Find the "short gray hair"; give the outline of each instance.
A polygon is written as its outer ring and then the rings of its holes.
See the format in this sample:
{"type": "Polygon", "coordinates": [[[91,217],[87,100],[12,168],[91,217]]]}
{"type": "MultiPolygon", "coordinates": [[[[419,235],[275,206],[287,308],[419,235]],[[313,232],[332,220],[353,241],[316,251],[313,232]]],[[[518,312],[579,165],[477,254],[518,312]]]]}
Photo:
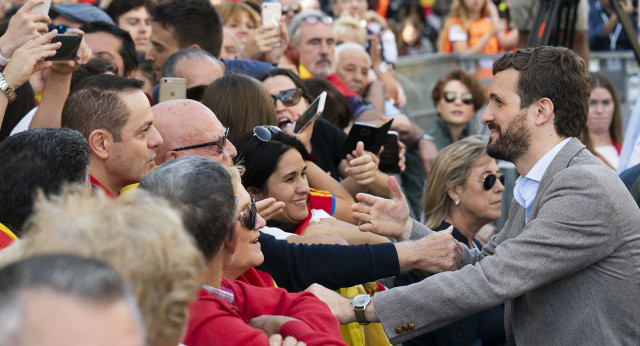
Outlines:
{"type": "Polygon", "coordinates": [[[24,293],[33,290],[46,289],[62,295],[77,298],[83,301],[107,305],[123,299],[126,302],[135,318],[142,338],[144,337],[144,329],[141,317],[134,297],[124,279],[114,270],[106,264],[100,261],[66,254],[51,254],[31,257],[12,263],[0,269],[0,321],[0,345],[14,345],[19,344],[23,312],[27,297],[24,293]]]}
{"type": "Polygon", "coordinates": [[[372,62],[370,57],[366,50],[362,45],[352,42],[345,42],[337,46],[336,46],[334,54],[334,67],[338,68],[337,67],[339,63],[341,53],[348,51],[354,51],[362,53],[367,59],[369,67],[371,67],[372,62]]]}
{"type": "Polygon", "coordinates": [[[162,68],[162,77],[175,77],[176,73],[176,66],[179,60],[184,59],[190,60],[203,57],[207,57],[212,59],[215,63],[219,65],[218,59],[209,52],[205,50],[198,48],[186,48],[178,51],[169,56],[165,62],[162,68]]]}
{"type": "Polygon", "coordinates": [[[300,31],[299,29],[300,25],[305,18],[314,16],[319,17],[328,17],[325,13],[319,10],[306,10],[297,14],[293,19],[290,26],[288,28],[288,33],[291,41],[294,45],[298,46],[300,42],[300,31]]]}

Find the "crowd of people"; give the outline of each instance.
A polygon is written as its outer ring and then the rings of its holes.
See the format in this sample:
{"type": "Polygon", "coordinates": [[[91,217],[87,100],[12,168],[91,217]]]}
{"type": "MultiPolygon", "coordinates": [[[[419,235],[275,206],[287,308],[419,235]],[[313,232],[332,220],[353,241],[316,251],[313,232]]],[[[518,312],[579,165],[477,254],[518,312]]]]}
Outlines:
{"type": "Polygon", "coordinates": [[[0,345],[376,345],[633,344],[640,340],[640,179],[640,132],[628,128],[623,142],[622,107],[613,83],[604,73],[588,73],[593,2],[602,3],[604,28],[611,49],[620,49],[629,38],[615,33],[619,21],[606,1],[575,0],[578,13],[573,50],[561,47],[518,48],[529,33],[532,3],[520,1],[458,0],[447,1],[281,0],[280,22],[263,23],[260,2],[222,2],[203,0],[129,0],[54,2],[48,11],[39,10],[46,0],[0,1],[5,8],[0,45],[0,321],[0,345]],[[403,112],[408,100],[393,68],[400,55],[436,52],[505,53],[495,60],[482,61],[475,73],[456,68],[435,77],[431,96],[438,117],[431,128],[422,128],[403,112]],[[501,216],[505,178],[498,161],[513,162],[518,173],[507,221],[500,231],[492,224],[501,216]],[[301,129],[296,126],[305,111],[321,93],[326,99],[322,116],[301,129]],[[60,34],[78,36],[78,51],[63,60],[52,59],[61,49],[60,34]],[[167,96],[160,85],[171,79],[182,79],[186,98],[167,96]],[[355,122],[370,129],[368,137],[347,148],[355,122]],[[368,140],[383,125],[390,129],[380,150],[368,140]],[[480,136],[476,115],[479,111],[489,136],[480,136]],[[487,90],[479,81],[488,75],[493,79],[487,90]]]}

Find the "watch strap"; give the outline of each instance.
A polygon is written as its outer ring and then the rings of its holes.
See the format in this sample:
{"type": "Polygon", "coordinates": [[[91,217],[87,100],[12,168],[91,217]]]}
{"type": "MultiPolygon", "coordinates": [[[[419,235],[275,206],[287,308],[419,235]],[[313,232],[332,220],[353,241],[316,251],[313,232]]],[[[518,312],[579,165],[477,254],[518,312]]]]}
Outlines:
{"type": "Polygon", "coordinates": [[[4,77],[0,72],[0,90],[2,90],[8,98],[9,99],[9,103],[14,102],[17,97],[17,95],[13,89],[9,84],[4,78],[4,77]]]}
{"type": "Polygon", "coordinates": [[[356,318],[359,324],[363,325],[367,325],[370,323],[368,322],[367,321],[365,315],[365,308],[361,307],[355,307],[354,305],[354,310],[356,318]]]}

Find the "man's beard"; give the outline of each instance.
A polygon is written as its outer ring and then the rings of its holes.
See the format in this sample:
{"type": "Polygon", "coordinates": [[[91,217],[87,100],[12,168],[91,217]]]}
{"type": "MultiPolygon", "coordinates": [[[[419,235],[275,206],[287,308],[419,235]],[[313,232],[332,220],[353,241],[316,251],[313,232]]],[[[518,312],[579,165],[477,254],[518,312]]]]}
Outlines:
{"type": "Polygon", "coordinates": [[[514,163],[525,154],[526,154],[529,148],[531,134],[526,125],[526,112],[524,112],[515,117],[508,125],[506,130],[503,134],[500,125],[494,122],[487,124],[490,130],[496,129],[499,135],[498,139],[494,140],[490,139],[486,150],[488,155],[496,159],[508,161],[514,163]]]}

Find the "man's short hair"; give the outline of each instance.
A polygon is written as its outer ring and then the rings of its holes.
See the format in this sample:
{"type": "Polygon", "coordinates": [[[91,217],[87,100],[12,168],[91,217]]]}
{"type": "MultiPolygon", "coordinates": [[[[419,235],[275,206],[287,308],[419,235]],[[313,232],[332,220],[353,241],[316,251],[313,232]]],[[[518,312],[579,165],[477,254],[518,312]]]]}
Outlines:
{"type": "Polygon", "coordinates": [[[120,71],[127,77],[130,73],[138,68],[139,62],[137,57],[137,53],[135,49],[135,44],[130,34],[116,25],[100,21],[94,21],[84,24],[80,29],[82,30],[87,34],[103,32],[110,34],[117,38],[121,41],[121,46],[118,52],[122,58],[124,71],[120,71]]]}
{"type": "Polygon", "coordinates": [[[119,17],[123,15],[123,14],[140,7],[144,7],[146,8],[150,5],[148,0],[112,0],[108,6],[104,11],[111,17],[115,24],[117,24],[119,20],[119,17]]]}
{"type": "Polygon", "coordinates": [[[32,207],[37,191],[41,190],[45,195],[58,194],[65,183],[78,183],[85,182],[87,178],[90,153],[89,145],[79,132],[71,129],[31,129],[9,137],[0,143],[0,197],[0,221],[20,237],[23,224],[32,212],[32,207]]]}
{"type": "Polygon", "coordinates": [[[299,46],[301,37],[300,28],[300,24],[308,17],[317,17],[322,18],[326,17],[330,19],[326,14],[319,10],[306,10],[297,14],[293,19],[290,26],[288,28],[288,33],[291,41],[294,45],[299,46]]]}
{"type": "Polygon", "coordinates": [[[174,0],[160,3],[150,8],[151,17],[153,22],[160,23],[163,28],[174,33],[174,37],[180,48],[185,48],[195,44],[214,55],[217,59],[220,55],[223,37],[223,28],[222,21],[218,12],[208,0],[174,0]]]}
{"type": "Polygon", "coordinates": [[[140,188],[145,190],[154,195],[158,195],[168,200],[171,205],[182,213],[182,217],[185,227],[196,240],[197,245],[204,255],[207,261],[211,261],[219,251],[225,238],[230,231],[234,223],[236,206],[233,186],[228,172],[220,163],[202,157],[192,156],[186,156],[164,163],[147,175],[140,183],[140,188]]]}
{"type": "Polygon", "coordinates": [[[143,331],[141,320],[133,295],[125,282],[117,272],[104,263],[96,260],[63,254],[51,254],[27,258],[8,265],[0,269],[0,335],[0,340],[7,345],[19,345],[20,334],[25,332],[21,325],[28,295],[31,291],[48,290],[61,295],[75,298],[80,301],[84,301],[92,305],[108,305],[121,300],[125,301],[139,323],[139,329],[143,331]]]}
{"type": "Polygon", "coordinates": [[[519,76],[517,84],[517,92],[521,99],[520,107],[524,108],[542,98],[548,98],[553,102],[555,115],[554,126],[557,134],[564,137],[580,137],[586,126],[591,91],[589,81],[590,80],[585,63],[577,54],[568,48],[560,47],[543,46],[535,48],[520,49],[506,54],[493,63],[493,74],[512,68],[519,72],[519,76]]]}
{"type": "Polygon", "coordinates": [[[364,47],[358,43],[350,42],[345,42],[335,47],[334,56],[334,68],[336,68],[339,63],[340,59],[340,54],[344,52],[355,51],[360,53],[365,56],[368,62],[370,68],[372,63],[371,58],[364,47]]]}
{"type": "Polygon", "coordinates": [[[61,122],[62,127],[66,127],[80,131],[86,140],[95,129],[104,129],[110,132],[116,142],[120,141],[123,128],[131,115],[127,106],[121,98],[120,94],[141,90],[143,82],[139,80],[126,78],[112,75],[103,74],[86,78],[75,87],[66,100],[63,108],[61,122]]]}
{"type": "Polygon", "coordinates": [[[178,51],[169,56],[165,62],[162,68],[162,77],[175,77],[176,73],[176,66],[179,60],[184,59],[188,59],[203,58],[207,57],[218,63],[218,59],[209,52],[205,50],[198,48],[186,48],[178,51]]]}

